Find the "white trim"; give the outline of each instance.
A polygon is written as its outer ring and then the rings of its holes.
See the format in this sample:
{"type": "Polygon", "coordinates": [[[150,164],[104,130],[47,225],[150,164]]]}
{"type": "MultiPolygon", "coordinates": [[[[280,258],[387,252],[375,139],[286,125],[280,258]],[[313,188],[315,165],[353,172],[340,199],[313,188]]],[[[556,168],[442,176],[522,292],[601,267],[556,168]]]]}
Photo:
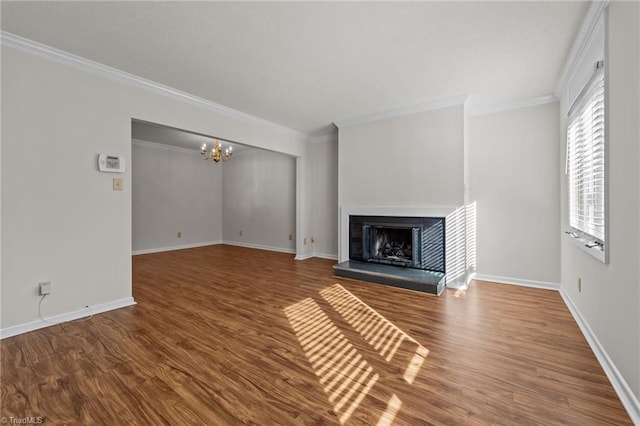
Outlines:
{"type": "Polygon", "coordinates": [[[334,254],[330,254],[314,252],[312,255],[315,257],[330,260],[336,260],[337,262],[338,256],[334,254]]]}
{"type": "Polygon", "coordinates": [[[170,251],[186,249],[208,246],[217,245],[224,243],[220,240],[217,241],[213,241],[197,243],[189,244],[174,246],[170,246],[155,248],[136,250],[132,250],[132,255],[139,255],[156,253],[170,251]]]}
{"type": "Polygon", "coordinates": [[[469,281],[467,280],[459,281],[461,280],[456,280],[452,281],[447,281],[446,284],[446,289],[463,290],[467,290],[469,286],[469,281]]]}
{"type": "Polygon", "coordinates": [[[295,256],[294,260],[306,260],[314,257],[314,254],[312,253],[307,253],[309,254],[305,254],[297,255],[295,256]]]}
{"type": "Polygon", "coordinates": [[[588,254],[592,256],[601,262],[606,264],[606,245],[604,251],[597,246],[589,248],[585,245],[592,243],[594,241],[579,237],[574,237],[565,233],[564,235],[567,240],[572,244],[588,254]]]}
{"type": "Polygon", "coordinates": [[[338,134],[336,133],[330,133],[332,134],[321,135],[313,137],[310,137],[309,142],[312,143],[320,143],[336,141],[338,140],[338,134]]]}
{"type": "Polygon", "coordinates": [[[295,254],[296,250],[294,249],[278,247],[261,245],[257,244],[240,242],[235,241],[223,240],[222,244],[235,246],[255,249],[279,252],[290,254],[295,254]]]}
{"type": "Polygon", "coordinates": [[[201,107],[238,119],[278,131],[282,133],[291,134],[308,140],[309,136],[304,133],[258,117],[236,110],[214,102],[129,73],[117,69],[53,47],[24,38],[2,30],[0,40],[2,45],[63,64],[71,67],[126,84],[201,107]]]}
{"type": "Polygon", "coordinates": [[[458,208],[454,206],[340,206],[339,251],[338,257],[340,262],[348,261],[349,233],[349,215],[382,216],[428,217],[446,217],[458,208]]]}
{"type": "Polygon", "coordinates": [[[569,81],[576,71],[576,67],[582,62],[587,51],[591,44],[592,38],[597,34],[597,30],[600,24],[599,19],[604,10],[609,3],[609,0],[597,0],[592,2],[583,21],[576,38],[572,46],[558,79],[555,92],[556,96],[561,97],[569,81]]]}
{"type": "Polygon", "coordinates": [[[517,100],[501,103],[493,104],[489,104],[475,108],[471,108],[467,115],[470,116],[474,116],[485,115],[494,113],[514,110],[552,103],[558,102],[559,100],[555,93],[542,96],[517,100]]]}
{"type": "Polygon", "coordinates": [[[528,287],[551,290],[558,291],[560,288],[560,284],[551,282],[539,281],[523,279],[508,277],[480,274],[475,273],[471,275],[470,280],[484,281],[528,287]]]}
{"type": "Polygon", "coordinates": [[[90,306],[80,309],[46,318],[46,322],[40,319],[34,321],[5,328],[0,330],[0,339],[2,339],[14,336],[47,327],[89,316],[117,309],[137,304],[132,297],[125,298],[90,306]]]}
{"type": "Polygon", "coordinates": [[[184,153],[190,154],[191,155],[195,153],[199,154],[201,149],[192,149],[163,144],[159,143],[136,139],[132,139],[132,144],[145,147],[166,150],[184,153]]]}
{"type": "Polygon", "coordinates": [[[579,327],[605,373],[634,424],[640,426],[640,403],[627,383],[588,324],[567,292],[561,288],[559,292],[561,296],[579,327]]]}
{"type": "Polygon", "coordinates": [[[370,114],[334,121],[334,124],[339,128],[343,128],[377,121],[387,119],[406,116],[415,114],[464,104],[468,96],[468,94],[431,101],[423,103],[370,114]]]}
{"type": "MultiPolygon", "coordinates": [[[[228,245],[256,249],[294,254],[296,253],[295,249],[291,249],[247,243],[224,240],[215,241],[175,246],[156,248],[131,251],[133,256],[137,255],[150,254],[171,251],[216,245],[224,244],[228,245]]],[[[320,253],[315,252],[313,253],[297,256],[296,256],[295,260],[304,260],[312,257],[316,257],[331,260],[337,260],[338,256],[334,254],[320,253]]]]}

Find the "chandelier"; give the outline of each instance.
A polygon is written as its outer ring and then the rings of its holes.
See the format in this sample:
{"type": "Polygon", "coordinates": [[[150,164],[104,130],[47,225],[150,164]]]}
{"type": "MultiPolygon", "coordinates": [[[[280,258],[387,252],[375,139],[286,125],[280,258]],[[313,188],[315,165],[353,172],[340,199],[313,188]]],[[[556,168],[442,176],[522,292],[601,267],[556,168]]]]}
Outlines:
{"type": "Polygon", "coordinates": [[[208,152],[205,144],[202,145],[201,151],[201,155],[202,159],[208,160],[210,159],[216,163],[220,163],[220,160],[225,161],[229,160],[232,156],[233,147],[231,146],[223,150],[221,143],[217,140],[215,140],[214,147],[208,152]]]}

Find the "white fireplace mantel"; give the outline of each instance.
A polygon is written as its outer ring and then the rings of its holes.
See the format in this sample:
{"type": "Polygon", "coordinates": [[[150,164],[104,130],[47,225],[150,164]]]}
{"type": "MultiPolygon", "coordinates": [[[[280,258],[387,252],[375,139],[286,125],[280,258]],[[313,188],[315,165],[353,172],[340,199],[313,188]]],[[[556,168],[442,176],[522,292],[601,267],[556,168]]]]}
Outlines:
{"type": "Polygon", "coordinates": [[[453,206],[340,206],[340,229],[339,262],[344,262],[349,260],[349,216],[353,215],[374,216],[422,217],[428,217],[443,218],[454,212],[459,207],[453,206]]]}

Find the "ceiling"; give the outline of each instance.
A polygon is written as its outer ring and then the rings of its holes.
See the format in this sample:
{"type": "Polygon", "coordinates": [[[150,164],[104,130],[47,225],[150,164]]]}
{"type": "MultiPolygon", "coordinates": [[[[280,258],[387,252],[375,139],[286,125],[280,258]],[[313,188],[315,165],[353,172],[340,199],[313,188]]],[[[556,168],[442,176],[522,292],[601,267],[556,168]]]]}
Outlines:
{"type": "Polygon", "coordinates": [[[580,24],[589,6],[588,2],[281,2],[1,2],[2,30],[69,52],[314,136],[336,132],[332,122],[461,95],[469,94],[468,106],[472,109],[552,94],[580,24]]]}

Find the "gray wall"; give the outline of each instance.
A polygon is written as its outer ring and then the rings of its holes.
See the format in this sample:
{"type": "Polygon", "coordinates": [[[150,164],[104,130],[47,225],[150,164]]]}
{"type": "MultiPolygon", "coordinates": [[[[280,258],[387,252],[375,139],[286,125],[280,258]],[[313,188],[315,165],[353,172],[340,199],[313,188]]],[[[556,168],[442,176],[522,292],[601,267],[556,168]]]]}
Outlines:
{"type": "MultiPolygon", "coordinates": [[[[640,38],[639,33],[640,21],[639,4],[635,2],[611,2],[609,6],[608,44],[609,116],[609,265],[604,264],[576,247],[563,236],[561,246],[562,290],[571,300],[636,397],[640,399],[640,272],[638,265],[640,258],[640,179],[639,168],[640,156],[639,147],[640,87],[640,38]],[[577,278],[582,279],[582,292],[577,291],[577,278]]],[[[561,229],[568,229],[566,206],[567,202],[564,179],[560,179],[562,198],[561,229]]],[[[566,134],[566,115],[570,100],[562,96],[560,114],[562,118],[561,134],[566,134]]],[[[560,157],[564,154],[566,140],[563,136],[559,152],[560,157]]]]}
{"type": "Polygon", "coordinates": [[[201,159],[197,150],[188,151],[159,145],[153,146],[134,143],[132,147],[132,248],[134,252],[214,243],[222,241],[222,166],[201,159]],[[177,235],[178,231],[182,233],[181,239],[177,235]]]}
{"type": "Polygon", "coordinates": [[[338,250],[338,144],[336,139],[332,141],[314,143],[310,145],[313,178],[312,179],[313,188],[312,193],[312,221],[314,242],[312,248],[315,256],[330,258],[337,258],[338,250]]]}
{"type": "Polygon", "coordinates": [[[554,103],[464,118],[463,106],[445,108],[408,116],[378,121],[340,129],[339,162],[339,193],[341,206],[450,206],[460,208],[449,219],[468,216],[468,226],[457,224],[456,241],[448,241],[448,248],[456,249],[457,258],[448,250],[448,262],[456,261],[456,271],[476,272],[481,275],[507,281],[520,280],[556,284],[560,281],[559,241],[560,229],[558,214],[560,207],[558,164],[559,127],[558,104],[554,103]],[[466,195],[468,207],[463,210],[466,195]]]}
{"type": "MultiPolygon", "coordinates": [[[[455,223],[455,228],[462,232],[447,232],[447,267],[456,274],[450,281],[450,285],[463,286],[468,267],[465,263],[464,200],[465,165],[464,110],[462,104],[404,116],[384,119],[339,128],[338,184],[339,192],[339,206],[343,208],[358,207],[365,208],[385,207],[405,209],[415,207],[448,207],[450,212],[457,212],[455,220],[451,217],[448,223],[455,223]]],[[[348,249],[346,235],[341,235],[339,241],[339,255],[341,260],[346,260],[348,249]]],[[[346,224],[341,221],[339,233],[347,233],[346,224]]]]}
{"type": "MultiPolygon", "coordinates": [[[[233,116],[133,83],[105,77],[102,71],[89,71],[48,59],[43,51],[36,55],[10,47],[2,46],[2,103],[12,108],[2,108],[2,251],[2,293],[1,320],[2,328],[27,326],[38,319],[38,281],[52,280],[53,292],[46,300],[45,315],[66,314],[84,309],[85,305],[107,308],[132,302],[131,270],[132,226],[131,167],[126,168],[123,191],[112,191],[113,174],[97,172],[95,156],[99,153],[119,154],[131,160],[131,122],[132,118],[238,141],[300,157],[299,162],[304,172],[310,174],[310,165],[303,136],[280,127],[233,116]]],[[[305,230],[311,227],[311,204],[302,203],[298,211],[298,226],[305,230]]],[[[300,245],[302,255],[311,248],[300,245]]]]}
{"type": "Polygon", "coordinates": [[[558,213],[560,208],[559,179],[559,121],[558,102],[532,107],[472,117],[468,121],[469,141],[468,159],[470,178],[470,201],[476,203],[476,237],[477,273],[509,279],[520,279],[558,284],[560,277],[560,254],[559,249],[560,227],[558,213]]]}
{"type": "Polygon", "coordinates": [[[223,237],[225,241],[244,245],[285,251],[294,253],[296,246],[296,162],[295,157],[259,149],[245,149],[235,154],[232,160],[223,164],[222,179],[222,221],[223,237]],[[292,239],[288,240],[291,233],[292,239]]]}
{"type": "Polygon", "coordinates": [[[458,206],[463,204],[464,166],[463,141],[463,106],[455,106],[402,117],[392,118],[339,129],[339,206],[359,205],[366,206],[412,206],[441,205],[458,206]]]}

